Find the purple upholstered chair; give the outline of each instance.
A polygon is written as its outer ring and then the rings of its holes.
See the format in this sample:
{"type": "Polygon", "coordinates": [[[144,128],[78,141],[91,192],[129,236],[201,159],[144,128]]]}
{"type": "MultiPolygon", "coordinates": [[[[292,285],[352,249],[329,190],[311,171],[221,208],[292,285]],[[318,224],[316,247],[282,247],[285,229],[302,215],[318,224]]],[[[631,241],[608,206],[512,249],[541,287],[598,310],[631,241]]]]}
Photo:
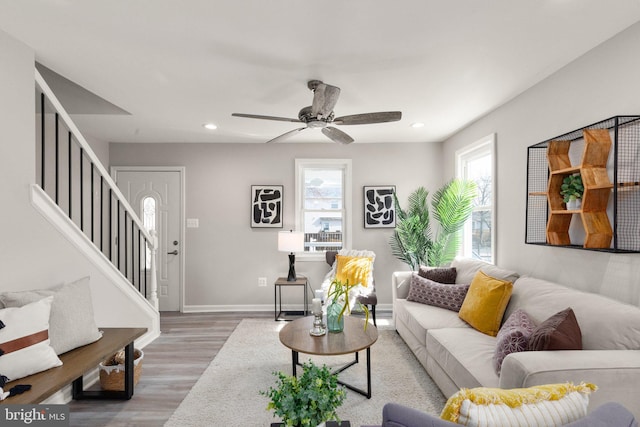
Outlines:
{"type": "MultiPolygon", "coordinates": [[[[450,427],[459,425],[408,407],[393,403],[387,403],[383,409],[383,421],[382,426],[361,426],[364,427],[450,427]]],[[[566,427],[638,427],[638,423],[632,414],[624,407],[617,403],[609,402],[598,407],[585,417],[572,423],[566,425],[566,427]]]]}

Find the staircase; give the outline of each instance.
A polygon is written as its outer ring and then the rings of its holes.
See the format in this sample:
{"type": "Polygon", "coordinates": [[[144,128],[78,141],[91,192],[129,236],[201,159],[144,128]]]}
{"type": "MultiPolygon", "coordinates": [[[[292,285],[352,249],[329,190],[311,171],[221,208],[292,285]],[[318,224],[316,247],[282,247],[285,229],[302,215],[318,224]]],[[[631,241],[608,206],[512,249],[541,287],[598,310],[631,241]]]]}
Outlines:
{"type": "Polygon", "coordinates": [[[31,186],[31,201],[34,207],[90,260],[108,279],[109,283],[136,303],[145,318],[151,318],[152,326],[145,340],[149,342],[159,334],[159,319],[155,259],[157,243],[156,236],[149,233],[96,155],[37,70],[35,74],[36,88],[36,184],[31,186]]]}

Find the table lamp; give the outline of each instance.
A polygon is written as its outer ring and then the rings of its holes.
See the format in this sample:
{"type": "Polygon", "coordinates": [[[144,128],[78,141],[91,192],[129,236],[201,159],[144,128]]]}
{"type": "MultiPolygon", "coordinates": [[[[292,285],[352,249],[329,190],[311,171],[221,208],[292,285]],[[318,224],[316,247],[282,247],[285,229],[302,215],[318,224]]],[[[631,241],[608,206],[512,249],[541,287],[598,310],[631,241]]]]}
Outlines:
{"type": "Polygon", "coordinates": [[[282,231],[278,233],[278,250],[284,252],[289,252],[289,269],[287,281],[296,281],[295,262],[295,252],[300,252],[304,251],[304,233],[291,230],[289,231],[282,231]]]}

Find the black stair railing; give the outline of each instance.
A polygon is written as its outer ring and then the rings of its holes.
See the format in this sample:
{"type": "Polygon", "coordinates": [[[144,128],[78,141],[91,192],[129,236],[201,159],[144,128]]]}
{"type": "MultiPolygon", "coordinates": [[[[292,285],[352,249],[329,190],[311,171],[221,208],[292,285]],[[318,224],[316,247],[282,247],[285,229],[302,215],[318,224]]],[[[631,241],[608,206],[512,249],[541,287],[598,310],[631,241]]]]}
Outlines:
{"type": "Polygon", "coordinates": [[[131,284],[136,289],[157,307],[157,295],[155,279],[155,237],[148,232],[98,158],[39,73],[36,70],[36,134],[37,182],[42,189],[106,258],[114,265],[131,284]]]}

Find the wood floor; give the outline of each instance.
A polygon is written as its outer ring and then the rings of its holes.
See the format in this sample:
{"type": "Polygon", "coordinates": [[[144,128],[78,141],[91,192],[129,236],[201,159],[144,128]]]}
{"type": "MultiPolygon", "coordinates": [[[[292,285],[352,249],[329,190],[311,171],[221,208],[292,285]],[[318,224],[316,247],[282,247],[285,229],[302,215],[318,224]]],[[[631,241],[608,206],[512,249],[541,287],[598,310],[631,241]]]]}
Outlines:
{"type": "Polygon", "coordinates": [[[143,370],[140,381],[136,387],[134,397],[129,401],[74,401],[70,403],[70,426],[88,426],[92,427],[111,426],[151,427],[162,426],[176,409],[239,323],[244,318],[263,318],[273,321],[273,313],[223,313],[183,314],[164,311],[161,315],[161,336],[144,349],[143,370]]]}
{"type": "MultiPolygon", "coordinates": [[[[74,401],[70,403],[70,426],[109,427],[152,427],[163,426],[213,359],[242,319],[247,318],[263,318],[267,321],[273,321],[273,312],[255,313],[218,313],[186,314],[163,312],[161,316],[161,336],[144,349],[143,372],[132,399],[128,401],[74,401]]],[[[382,313],[378,314],[378,319],[391,318],[390,313],[382,313]]]]}

